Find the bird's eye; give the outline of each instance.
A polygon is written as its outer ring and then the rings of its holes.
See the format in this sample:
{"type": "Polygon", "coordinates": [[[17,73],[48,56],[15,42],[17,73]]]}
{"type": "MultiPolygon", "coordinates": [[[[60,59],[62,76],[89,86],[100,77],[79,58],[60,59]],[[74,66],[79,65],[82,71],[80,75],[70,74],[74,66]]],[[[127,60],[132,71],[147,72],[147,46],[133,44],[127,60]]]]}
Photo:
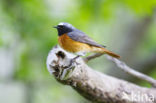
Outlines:
{"type": "Polygon", "coordinates": [[[59,26],[60,28],[64,28],[64,26],[59,26]]]}

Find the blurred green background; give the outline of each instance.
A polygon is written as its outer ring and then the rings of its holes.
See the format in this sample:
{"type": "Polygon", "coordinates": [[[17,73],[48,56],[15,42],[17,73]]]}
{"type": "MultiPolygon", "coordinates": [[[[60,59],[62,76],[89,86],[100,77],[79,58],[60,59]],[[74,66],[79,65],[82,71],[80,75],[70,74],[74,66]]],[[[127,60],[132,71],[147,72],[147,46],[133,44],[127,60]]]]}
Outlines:
{"type": "MultiPolygon", "coordinates": [[[[156,0],[0,0],[0,103],[90,103],[82,97],[75,91],[71,87],[62,85],[55,80],[53,76],[49,74],[46,68],[46,58],[51,48],[57,44],[57,31],[51,27],[61,22],[68,22],[86,33],[92,38],[102,44],[106,45],[108,49],[113,51],[121,56],[121,60],[125,61],[132,68],[156,78],[156,9],[155,11],[156,4],[156,0]]],[[[119,78],[122,78],[143,86],[150,87],[148,83],[136,79],[119,70],[115,65],[102,56],[102,57],[92,60],[88,65],[97,70],[119,78]]]]}

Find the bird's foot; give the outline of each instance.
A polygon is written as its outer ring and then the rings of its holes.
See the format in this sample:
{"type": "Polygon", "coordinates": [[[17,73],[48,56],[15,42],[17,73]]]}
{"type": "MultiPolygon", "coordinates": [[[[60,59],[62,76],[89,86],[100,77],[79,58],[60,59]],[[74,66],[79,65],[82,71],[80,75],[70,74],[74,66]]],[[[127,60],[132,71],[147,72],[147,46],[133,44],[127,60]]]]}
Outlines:
{"type": "Polygon", "coordinates": [[[71,68],[75,66],[75,63],[77,64],[76,65],[80,65],[81,64],[77,62],[76,63],[76,59],[80,57],[79,55],[77,56],[70,60],[70,61],[69,65],[64,68],[71,68]]]}
{"type": "Polygon", "coordinates": [[[77,63],[75,58],[74,58],[72,59],[71,59],[69,64],[68,67],[69,68],[71,68],[75,66],[75,64],[79,64],[77,63]]]}
{"type": "Polygon", "coordinates": [[[79,65],[81,63],[77,63],[76,60],[79,56],[76,56],[76,57],[72,59],[69,61],[69,65],[62,67],[64,68],[60,73],[60,78],[61,80],[65,80],[65,79],[69,78],[75,67],[75,65],[79,65]]]}

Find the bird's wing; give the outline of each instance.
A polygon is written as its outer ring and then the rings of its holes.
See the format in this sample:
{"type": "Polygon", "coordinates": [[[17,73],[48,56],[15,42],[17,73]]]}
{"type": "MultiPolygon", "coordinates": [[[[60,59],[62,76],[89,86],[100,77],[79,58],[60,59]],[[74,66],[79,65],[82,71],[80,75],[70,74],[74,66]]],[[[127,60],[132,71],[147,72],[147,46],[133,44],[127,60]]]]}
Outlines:
{"type": "Polygon", "coordinates": [[[76,31],[75,31],[68,33],[68,36],[73,40],[80,42],[85,43],[92,46],[101,47],[103,48],[107,46],[104,46],[97,43],[89,37],[84,33],[78,30],[76,31]]]}

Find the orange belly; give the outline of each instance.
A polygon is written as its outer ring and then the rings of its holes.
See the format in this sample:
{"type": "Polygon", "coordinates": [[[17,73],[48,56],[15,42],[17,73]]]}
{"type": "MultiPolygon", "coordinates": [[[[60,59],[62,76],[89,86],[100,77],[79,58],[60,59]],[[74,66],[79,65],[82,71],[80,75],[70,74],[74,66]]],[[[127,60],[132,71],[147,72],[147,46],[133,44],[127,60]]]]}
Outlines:
{"type": "Polygon", "coordinates": [[[75,53],[78,52],[82,51],[83,52],[89,52],[91,50],[91,46],[90,46],[87,44],[86,44],[72,40],[69,36],[66,35],[68,34],[64,34],[60,36],[59,37],[58,41],[60,46],[65,50],[69,52],[75,53]]]}
{"type": "Polygon", "coordinates": [[[69,52],[76,53],[81,52],[85,53],[90,52],[105,53],[116,58],[119,58],[120,56],[104,48],[92,46],[87,44],[72,40],[67,34],[64,34],[60,36],[59,37],[58,41],[60,46],[65,50],[69,52]]]}

